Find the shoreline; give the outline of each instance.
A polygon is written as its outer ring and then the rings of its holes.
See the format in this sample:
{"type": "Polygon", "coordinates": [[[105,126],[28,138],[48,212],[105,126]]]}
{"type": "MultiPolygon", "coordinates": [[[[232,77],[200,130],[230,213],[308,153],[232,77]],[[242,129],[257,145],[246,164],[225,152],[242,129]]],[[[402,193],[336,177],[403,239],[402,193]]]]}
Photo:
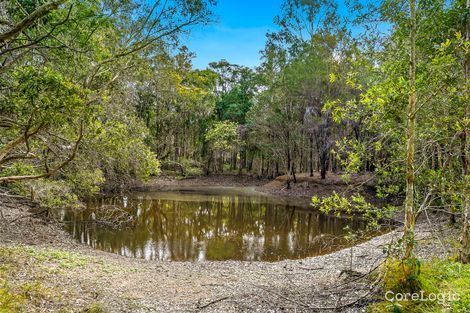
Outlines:
{"type": "MultiPolygon", "coordinates": [[[[333,296],[325,300],[321,295],[328,292],[337,285],[350,284],[351,278],[348,273],[352,255],[353,273],[363,275],[380,264],[384,257],[383,248],[401,235],[399,230],[375,237],[365,242],[327,254],[294,260],[284,260],[275,262],[255,261],[203,261],[199,262],[185,261],[180,262],[137,259],[97,250],[77,242],[56,223],[42,216],[31,215],[29,211],[34,205],[27,200],[0,198],[0,204],[5,220],[17,220],[13,223],[0,227],[0,261],[8,264],[9,257],[19,270],[8,274],[11,281],[20,284],[40,283],[45,289],[68,294],[67,299],[59,297],[31,309],[55,312],[58,307],[76,306],[78,302],[83,310],[96,303],[105,312],[186,312],[204,309],[204,312],[276,311],[282,309],[288,312],[309,312],[312,306],[325,307],[353,301],[369,288],[370,282],[366,279],[356,281],[340,294],[340,298],[333,296]],[[25,278],[23,271],[35,271],[25,278]],[[24,269],[19,264],[28,264],[24,269]]],[[[420,238],[428,237],[432,229],[421,225],[417,233],[420,238]]],[[[358,303],[343,310],[346,312],[359,312],[366,304],[358,303]]],[[[435,255],[445,255],[446,251],[434,250],[435,255]]],[[[432,249],[419,249],[424,252],[432,249]]]]}
{"type": "Polygon", "coordinates": [[[148,182],[140,184],[130,189],[133,191],[154,191],[159,190],[163,191],[180,190],[193,187],[246,188],[252,189],[255,192],[267,196],[275,197],[278,199],[287,199],[296,203],[305,208],[310,208],[311,196],[316,195],[322,197],[330,196],[334,192],[348,196],[356,192],[364,196],[369,202],[376,203],[381,203],[375,196],[374,183],[370,176],[358,174],[352,176],[349,183],[344,182],[339,173],[328,173],[326,179],[321,179],[317,172],[312,177],[307,173],[297,173],[297,183],[291,182],[291,188],[287,190],[287,175],[279,176],[273,179],[262,178],[258,178],[244,174],[227,173],[229,174],[217,174],[206,176],[198,176],[179,179],[167,176],[160,176],[151,178],[148,182]]]}

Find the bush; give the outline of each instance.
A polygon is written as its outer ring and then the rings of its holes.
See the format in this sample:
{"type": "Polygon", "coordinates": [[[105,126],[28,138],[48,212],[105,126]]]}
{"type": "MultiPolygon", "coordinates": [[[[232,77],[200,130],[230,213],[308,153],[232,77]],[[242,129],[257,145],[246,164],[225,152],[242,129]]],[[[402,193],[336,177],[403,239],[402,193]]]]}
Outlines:
{"type": "Polygon", "coordinates": [[[82,204],[79,200],[79,197],[73,192],[73,188],[68,181],[47,179],[38,179],[38,180],[19,182],[16,183],[11,186],[13,190],[19,194],[30,197],[33,200],[38,202],[43,207],[51,209],[70,208],[75,209],[82,208],[82,204]]]}
{"type": "Polygon", "coordinates": [[[450,260],[441,260],[437,259],[424,263],[415,263],[415,267],[397,260],[388,260],[383,268],[384,272],[383,290],[384,294],[388,291],[404,294],[409,293],[415,293],[422,294],[427,301],[409,299],[402,301],[392,300],[394,301],[383,300],[370,306],[370,312],[378,313],[387,312],[425,313],[436,312],[455,312],[459,313],[470,312],[470,264],[463,264],[450,260]],[[407,274],[411,274],[413,281],[410,281],[407,274]],[[437,299],[433,298],[435,294],[437,299]]]}

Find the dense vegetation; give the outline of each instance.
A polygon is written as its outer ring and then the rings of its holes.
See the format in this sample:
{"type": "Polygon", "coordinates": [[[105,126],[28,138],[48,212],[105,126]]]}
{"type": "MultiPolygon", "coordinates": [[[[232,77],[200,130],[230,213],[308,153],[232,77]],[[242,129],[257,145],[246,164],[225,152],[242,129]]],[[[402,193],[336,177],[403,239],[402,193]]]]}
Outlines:
{"type": "MultiPolygon", "coordinates": [[[[277,31],[267,34],[261,65],[256,70],[224,61],[212,62],[205,70],[193,69],[191,62],[193,55],[178,39],[194,25],[211,23],[213,0],[148,1],[130,0],[9,0],[0,2],[0,182],[38,199],[48,206],[74,205],[77,199],[105,189],[123,188],[165,170],[184,176],[231,172],[272,178],[286,173],[288,188],[296,179],[296,173],[305,172],[327,178],[330,171],[341,173],[346,181],[351,173],[369,173],[376,184],[377,196],[386,199],[403,199],[406,219],[401,257],[409,262],[408,278],[416,272],[417,260],[413,257],[415,217],[431,208],[463,221],[459,261],[470,263],[470,173],[469,4],[467,0],[389,1],[349,2],[349,15],[341,14],[334,0],[313,1],[285,0],[276,21],[277,31]]],[[[350,206],[348,200],[336,195],[329,199],[314,199],[316,205],[339,209],[350,206]]]]}

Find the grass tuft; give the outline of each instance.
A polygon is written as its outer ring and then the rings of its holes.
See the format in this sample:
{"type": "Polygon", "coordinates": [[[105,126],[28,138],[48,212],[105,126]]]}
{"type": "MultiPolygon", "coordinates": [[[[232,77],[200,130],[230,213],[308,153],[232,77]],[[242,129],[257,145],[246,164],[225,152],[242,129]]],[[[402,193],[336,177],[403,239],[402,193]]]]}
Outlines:
{"type": "Polygon", "coordinates": [[[442,260],[436,259],[413,267],[409,264],[404,264],[400,261],[394,260],[389,260],[384,267],[384,280],[383,287],[384,295],[387,291],[391,291],[396,295],[397,293],[406,294],[410,294],[417,293],[428,301],[423,301],[419,299],[413,300],[410,295],[407,300],[398,301],[396,297],[392,302],[384,298],[369,307],[369,311],[373,313],[391,312],[396,313],[429,313],[446,312],[465,313],[470,312],[470,264],[463,264],[450,260],[442,260]],[[411,281],[406,278],[409,272],[412,276],[411,281]]]}

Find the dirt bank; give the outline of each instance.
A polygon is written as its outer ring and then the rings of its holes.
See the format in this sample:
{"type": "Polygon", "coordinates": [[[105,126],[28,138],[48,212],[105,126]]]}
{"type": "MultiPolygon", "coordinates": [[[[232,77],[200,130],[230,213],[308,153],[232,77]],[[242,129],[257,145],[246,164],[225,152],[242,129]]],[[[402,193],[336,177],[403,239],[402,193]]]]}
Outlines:
{"type": "MultiPolygon", "coordinates": [[[[351,303],[339,311],[358,312],[371,300],[371,282],[359,277],[379,265],[384,256],[383,248],[392,240],[400,236],[398,231],[378,237],[354,247],[352,261],[354,278],[342,270],[349,269],[351,250],[347,249],[327,255],[298,260],[288,260],[274,263],[226,261],[220,262],[167,262],[139,260],[99,251],[77,244],[62,230],[60,225],[41,214],[32,216],[31,209],[38,209],[35,205],[24,199],[1,197],[0,202],[2,213],[0,232],[0,290],[0,296],[28,312],[151,312],[305,312],[317,309],[340,307],[351,303]]],[[[419,232],[422,244],[418,254],[433,250],[433,255],[447,255],[448,245],[437,245],[431,237],[439,231],[450,231],[446,229],[438,230],[421,225],[419,232]],[[435,247],[423,249],[427,244],[435,247]]]]}
{"type": "Polygon", "coordinates": [[[331,195],[335,192],[339,194],[349,196],[354,193],[361,193],[369,202],[378,203],[381,201],[375,197],[374,180],[370,175],[352,175],[349,181],[345,182],[340,174],[332,173],[328,173],[327,178],[322,180],[318,172],[311,176],[307,173],[300,173],[296,175],[296,182],[291,181],[290,188],[287,188],[287,175],[280,176],[274,179],[258,178],[246,175],[230,174],[224,174],[205,176],[200,176],[183,179],[177,179],[170,177],[156,177],[135,189],[144,191],[153,190],[166,190],[177,189],[200,186],[219,186],[242,187],[251,187],[253,190],[277,197],[293,199],[304,206],[308,206],[313,195],[324,197],[331,195]]]}

